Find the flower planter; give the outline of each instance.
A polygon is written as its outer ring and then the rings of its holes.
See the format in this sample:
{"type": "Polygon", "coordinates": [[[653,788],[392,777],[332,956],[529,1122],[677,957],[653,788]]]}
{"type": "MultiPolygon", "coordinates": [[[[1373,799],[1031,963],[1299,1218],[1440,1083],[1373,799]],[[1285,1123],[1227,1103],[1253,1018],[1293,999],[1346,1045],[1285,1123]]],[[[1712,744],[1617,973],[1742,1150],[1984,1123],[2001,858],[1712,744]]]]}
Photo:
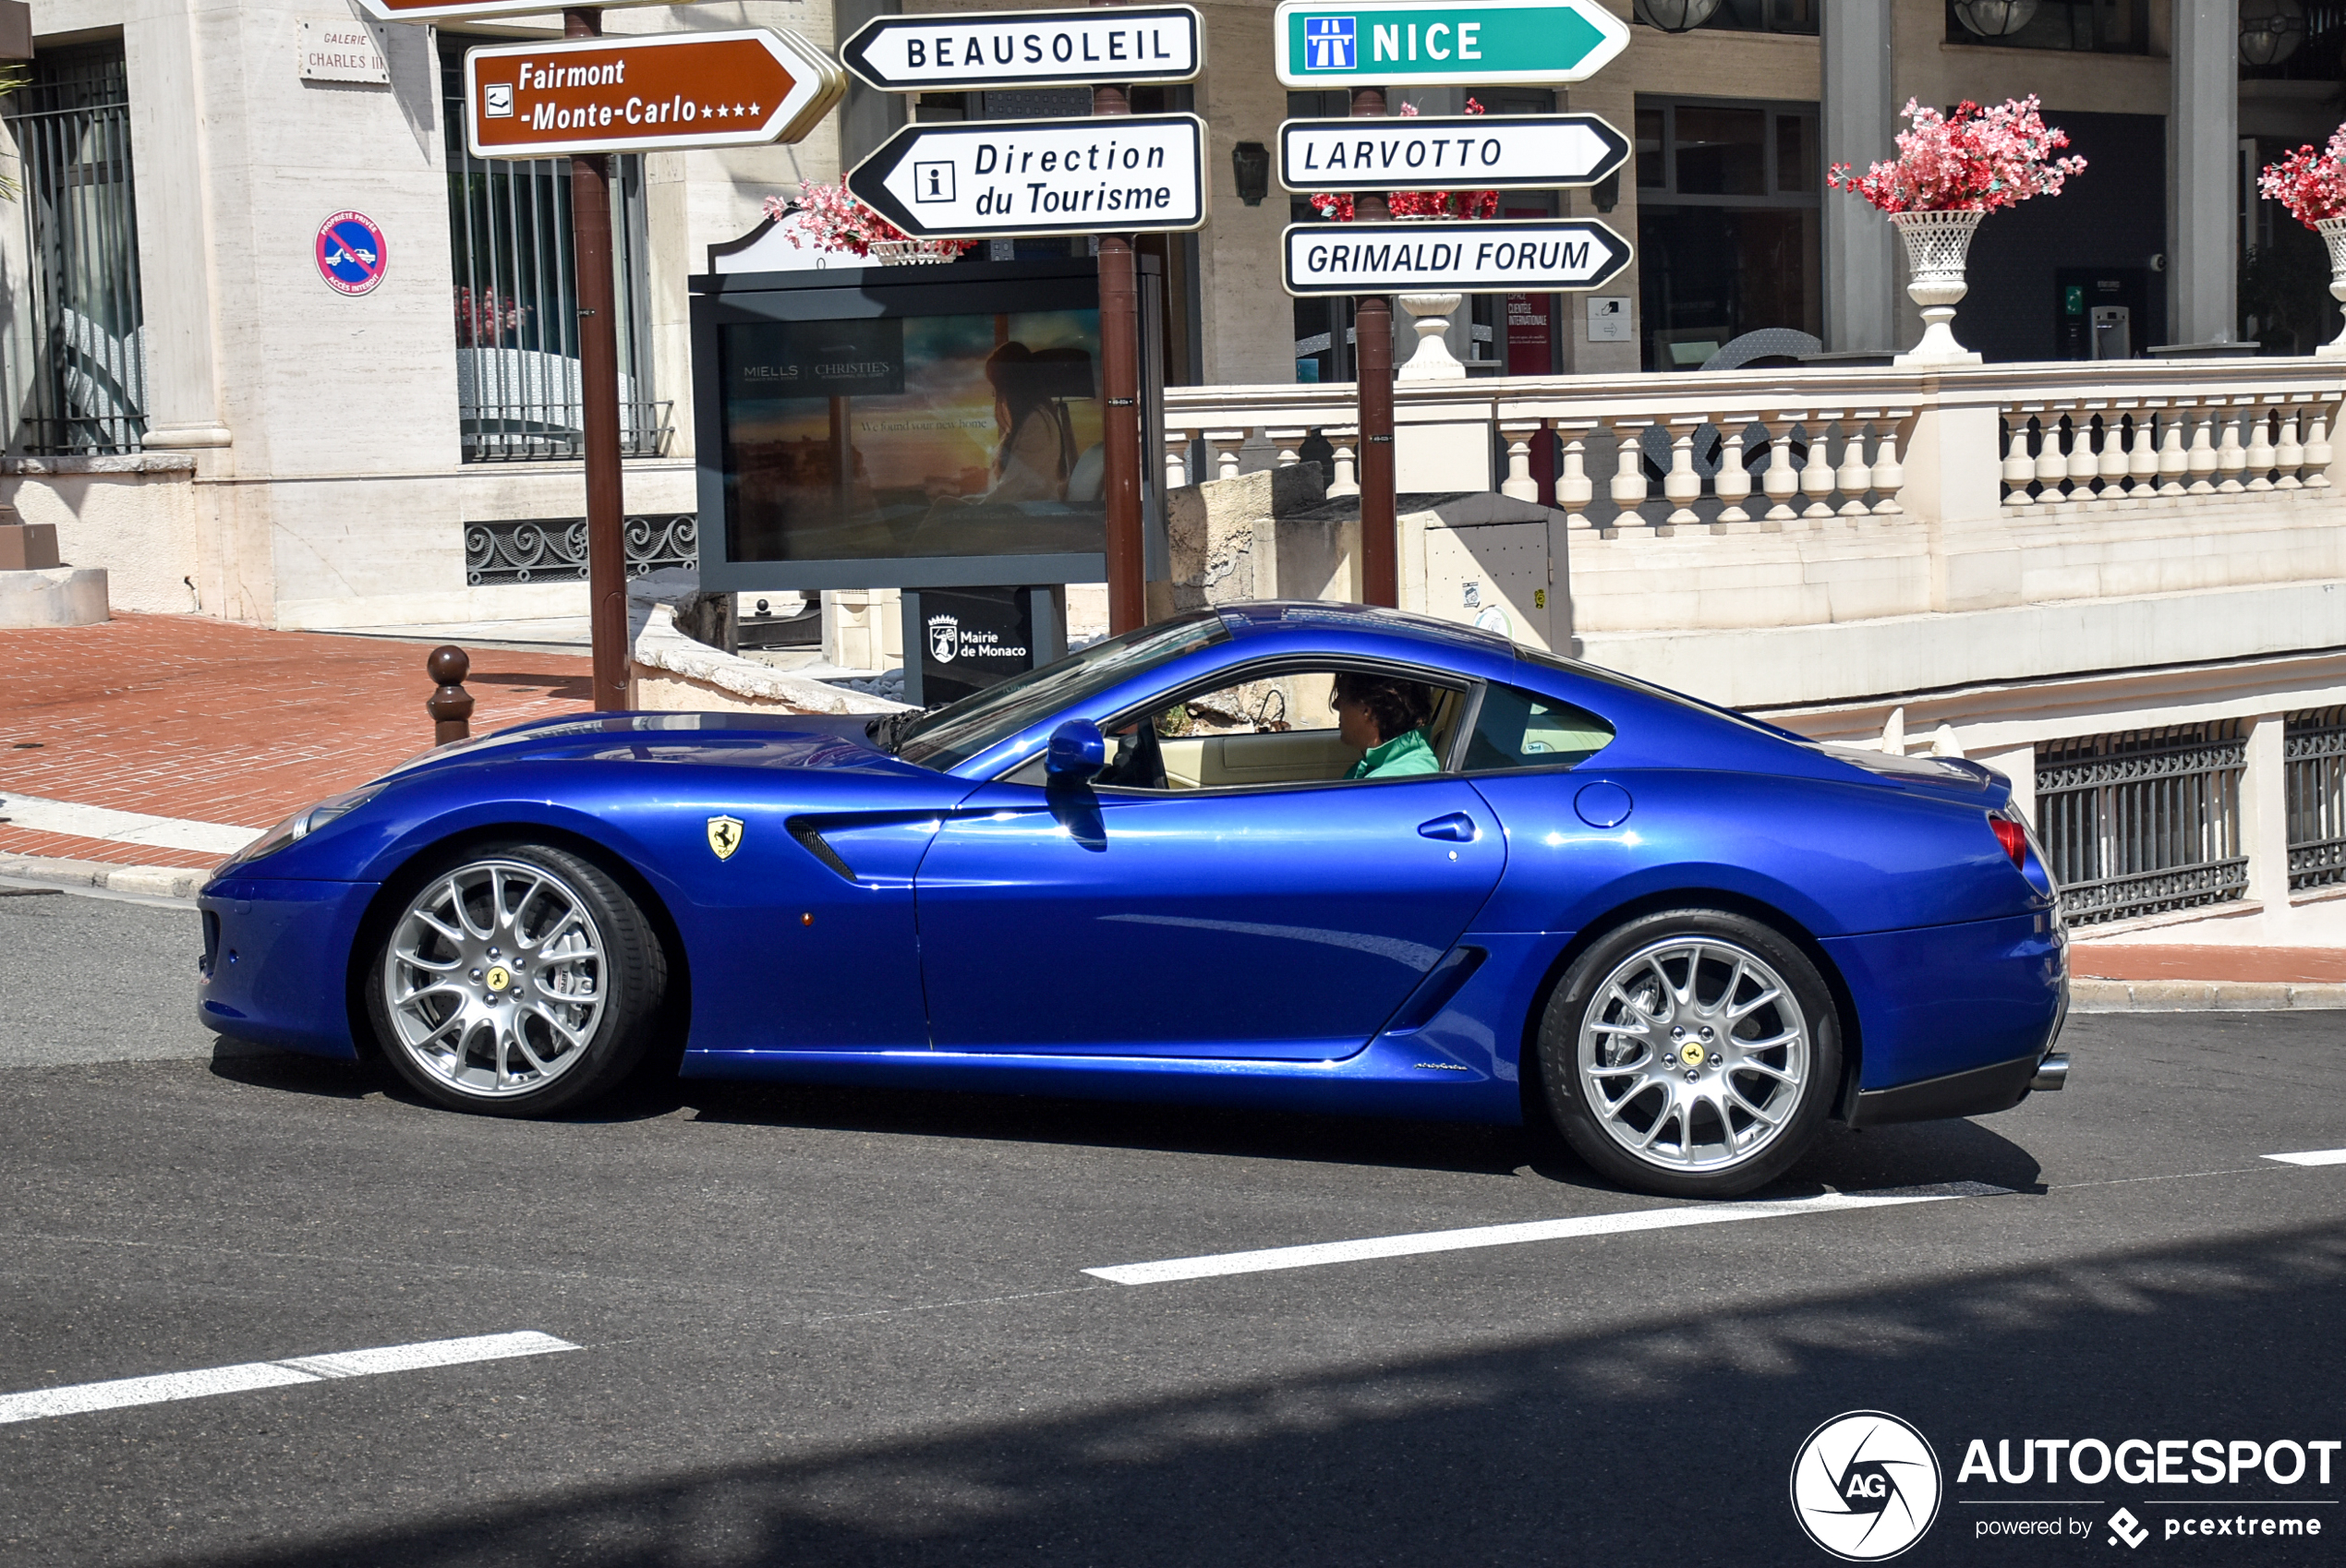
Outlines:
{"type": "Polygon", "coordinates": [[[1956,306],[1967,294],[1966,267],[1968,246],[1986,212],[1976,210],[1927,210],[1890,213],[1889,220],[1897,229],[1905,247],[1910,271],[1907,294],[1921,308],[1927,329],[1914,348],[1893,361],[1899,366],[1979,364],[1982,356],[1963,347],[1951,332],[1956,306]]]}
{"type": "Polygon", "coordinates": [[[869,243],[869,259],[877,265],[932,264],[951,261],[959,256],[962,247],[960,243],[913,240],[877,240],[869,243]]]}
{"type": "MultiPolygon", "coordinates": [[[[2330,292],[2334,299],[2346,306],[2346,215],[2319,220],[2313,225],[2327,244],[2331,271],[2330,292]]],[[[2328,360],[2346,359],[2346,327],[2341,327],[2339,336],[2316,349],[2316,357],[2328,360]]]]}

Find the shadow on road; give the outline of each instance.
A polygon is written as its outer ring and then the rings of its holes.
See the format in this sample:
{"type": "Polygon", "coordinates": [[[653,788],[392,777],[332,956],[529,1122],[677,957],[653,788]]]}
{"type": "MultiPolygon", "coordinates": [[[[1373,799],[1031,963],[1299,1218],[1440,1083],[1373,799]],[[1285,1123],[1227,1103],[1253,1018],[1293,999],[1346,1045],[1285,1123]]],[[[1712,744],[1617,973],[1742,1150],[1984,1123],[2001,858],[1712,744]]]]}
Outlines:
{"type": "MultiPolygon", "coordinates": [[[[1785,1482],[1797,1444],[1817,1424],[1848,1409],[1884,1409],[1914,1422],[1937,1448],[1949,1499],[1935,1527],[1902,1562],[1996,1563],[2107,1558],[2098,1526],[2122,1502],[2157,1530],[2178,1510],[2150,1501],[2186,1492],[2209,1514],[2247,1499],[2338,1497],[2346,1477],[2332,1485],[2017,1488],[1955,1479],[1969,1439],[2073,1438],[2325,1437],[2336,1434],[2338,1301],[2346,1285],[2346,1226],[2328,1224],[2220,1243],[2139,1250],[1735,1310],[1658,1298],[1641,1325],[1502,1340],[1484,1349],[1226,1384],[1212,1392],[1054,1413],[967,1417],[938,1432],[850,1443],[802,1439],[806,1452],[666,1474],[657,1451],[594,1456],[624,1477],[517,1504],[450,1509],[401,1528],[174,1561],[207,1568],[428,1568],[584,1563],[645,1568],[744,1568],[751,1564],[1116,1564],[1118,1568],[1460,1564],[1803,1564],[1828,1561],[1796,1532],[1785,1482]],[[2092,1500],[2094,1506],[2026,1511],[2091,1520],[2093,1538],[1976,1540],[1977,1521],[2013,1515],[1956,1500],[2013,1494],[2092,1500]]],[[[2336,1562],[2335,1525],[2319,1540],[2160,1541],[2159,1562],[2336,1562]]],[[[711,1421],[750,1432],[806,1429],[816,1411],[712,1409],[711,1421]]],[[[1166,1313],[1212,1312],[1219,1284],[1162,1288],[1166,1313]]],[[[940,1412],[967,1396],[940,1387],[940,1412]]]]}

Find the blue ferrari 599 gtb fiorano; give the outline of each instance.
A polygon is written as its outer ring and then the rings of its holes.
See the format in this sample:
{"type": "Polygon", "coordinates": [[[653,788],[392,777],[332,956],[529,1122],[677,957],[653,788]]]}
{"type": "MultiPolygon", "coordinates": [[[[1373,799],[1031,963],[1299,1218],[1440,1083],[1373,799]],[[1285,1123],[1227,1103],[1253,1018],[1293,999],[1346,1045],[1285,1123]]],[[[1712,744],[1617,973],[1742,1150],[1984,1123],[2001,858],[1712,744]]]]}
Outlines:
{"type": "Polygon", "coordinates": [[[1200,611],[1116,637],[942,709],[880,718],[647,713],[546,722],[447,747],[299,814],[235,858],[202,892],[201,1021],[225,1035],[333,1056],[378,1055],[419,1092],[448,1107],[526,1116],[563,1112],[612,1087],[681,1029],[684,1074],[1157,1100],[1496,1122],[1548,1117],[1589,1164],[1623,1185],[1673,1196],[1731,1196],[1784,1173],[1832,1116],[1858,1126],[2000,1111],[2064,1079],[2065,940],[2045,862],[2001,777],[1974,763],[1831,747],[1637,681],[1441,621],[1353,606],[1276,602],[1200,611]]]}

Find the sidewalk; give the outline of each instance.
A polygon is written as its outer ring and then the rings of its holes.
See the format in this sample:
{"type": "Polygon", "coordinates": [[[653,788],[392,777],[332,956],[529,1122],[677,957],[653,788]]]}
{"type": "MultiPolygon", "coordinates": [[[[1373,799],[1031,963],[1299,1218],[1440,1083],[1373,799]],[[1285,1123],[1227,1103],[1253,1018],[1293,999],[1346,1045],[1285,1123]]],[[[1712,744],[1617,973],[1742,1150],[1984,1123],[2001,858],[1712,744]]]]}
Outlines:
{"type": "MultiPolygon", "coordinates": [[[[310,801],[359,783],[431,746],[432,726],[422,706],[433,688],[423,669],[429,645],[368,638],[262,631],[195,616],[126,615],[92,627],[0,631],[0,798],[26,796],[48,809],[59,803],[263,831],[310,801]]],[[[591,660],[582,657],[494,647],[475,650],[466,689],[475,696],[474,733],[587,710],[591,660]]],[[[224,858],[218,850],[172,847],[91,836],[0,824],[0,858],[32,856],[121,864],[204,868],[224,858]]],[[[53,808],[28,814],[56,822],[53,808]]]]}
{"type": "Polygon", "coordinates": [[[2074,940],[2070,947],[2073,1004],[2079,1011],[2346,1008],[2346,953],[2336,948],[2251,947],[2213,943],[2171,944],[2098,942],[2074,940]]]}

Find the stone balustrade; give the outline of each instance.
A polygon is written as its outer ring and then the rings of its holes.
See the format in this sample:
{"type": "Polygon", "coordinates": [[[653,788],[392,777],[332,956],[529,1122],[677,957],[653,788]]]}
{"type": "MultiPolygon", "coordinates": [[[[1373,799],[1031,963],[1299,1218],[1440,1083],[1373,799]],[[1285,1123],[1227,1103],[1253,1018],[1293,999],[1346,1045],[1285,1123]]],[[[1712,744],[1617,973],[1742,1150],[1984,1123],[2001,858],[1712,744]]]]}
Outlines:
{"type": "MultiPolygon", "coordinates": [[[[1599,537],[1670,537],[1682,531],[1794,533],[1992,515],[2028,516],[2195,505],[2195,499],[2328,488],[2338,402],[2346,394],[2346,370],[2309,360],[2246,357],[2228,360],[2053,363],[1954,368],[1776,369],[1629,378],[1518,378],[1396,384],[1397,460],[1403,491],[1492,491],[1551,506],[1599,537]],[[1929,474],[1928,495],[1907,494],[1915,472],[1929,474]]],[[[1336,495],[1357,493],[1357,412],[1350,385],[1167,388],[1166,398],[1166,480],[1170,487],[1319,457],[1336,495]]]]}

